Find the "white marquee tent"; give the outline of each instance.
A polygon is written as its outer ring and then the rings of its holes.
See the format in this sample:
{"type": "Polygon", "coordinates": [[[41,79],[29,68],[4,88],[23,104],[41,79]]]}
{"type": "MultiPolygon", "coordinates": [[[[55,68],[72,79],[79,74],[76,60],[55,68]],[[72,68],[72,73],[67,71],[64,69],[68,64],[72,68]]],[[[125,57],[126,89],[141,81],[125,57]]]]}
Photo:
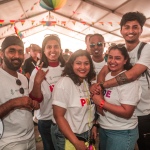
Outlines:
{"type": "Polygon", "coordinates": [[[141,12],[146,16],[147,20],[145,25],[143,29],[144,30],[141,36],[142,41],[150,42],[150,0],[67,0],[65,6],[58,10],[54,11],[48,11],[42,8],[39,4],[39,0],[0,0],[0,25],[1,23],[0,32],[0,43],[9,35],[15,34],[14,25],[24,36],[23,40],[28,47],[32,42],[41,46],[41,42],[46,34],[59,34],[62,42],[62,48],[68,48],[74,51],[80,48],[85,48],[85,42],[84,44],[85,35],[91,33],[99,33],[103,35],[107,43],[115,42],[119,43],[124,41],[120,34],[120,28],[119,23],[123,14],[130,11],[137,11],[141,12]]]}

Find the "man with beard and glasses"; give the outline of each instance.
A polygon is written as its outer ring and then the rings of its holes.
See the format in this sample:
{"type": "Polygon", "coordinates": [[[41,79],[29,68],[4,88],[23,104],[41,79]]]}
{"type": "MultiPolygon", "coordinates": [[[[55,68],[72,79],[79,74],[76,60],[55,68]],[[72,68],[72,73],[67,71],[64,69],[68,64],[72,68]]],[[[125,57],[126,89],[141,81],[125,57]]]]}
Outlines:
{"type": "MultiPolygon", "coordinates": [[[[98,82],[99,82],[95,87],[99,85],[103,88],[108,88],[128,83],[137,79],[139,83],[142,88],[142,93],[140,101],[137,106],[136,110],[135,110],[138,117],[139,138],[137,142],[138,144],[139,150],[150,150],[150,86],[149,88],[150,78],[144,74],[145,71],[149,71],[150,67],[150,44],[146,44],[143,48],[140,56],[138,60],[138,51],[141,45],[139,38],[142,33],[143,29],[143,25],[145,24],[146,18],[142,13],[138,12],[129,12],[125,14],[124,14],[122,18],[120,23],[121,27],[120,31],[125,41],[125,44],[131,60],[129,61],[132,63],[133,67],[129,70],[123,73],[122,73],[110,80],[105,81],[105,77],[106,75],[109,71],[107,66],[105,65],[103,69],[101,71],[98,78],[98,82]]],[[[91,88],[91,92],[95,91],[94,87],[92,90],[91,88]]]]}
{"type": "Polygon", "coordinates": [[[39,103],[33,100],[28,97],[28,82],[26,78],[26,77],[19,73],[17,71],[21,66],[24,59],[24,46],[22,41],[16,36],[8,36],[3,41],[1,46],[3,63],[2,62],[2,66],[0,69],[0,84],[1,82],[0,91],[0,120],[1,118],[0,126],[0,149],[5,150],[36,150],[34,134],[34,127],[32,119],[32,115],[31,111],[34,109],[39,109],[39,103]]]}

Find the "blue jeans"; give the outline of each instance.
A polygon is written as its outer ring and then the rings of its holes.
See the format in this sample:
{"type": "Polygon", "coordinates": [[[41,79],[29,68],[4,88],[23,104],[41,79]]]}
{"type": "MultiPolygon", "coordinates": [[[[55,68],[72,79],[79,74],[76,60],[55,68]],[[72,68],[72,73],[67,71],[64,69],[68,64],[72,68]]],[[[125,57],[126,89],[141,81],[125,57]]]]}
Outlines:
{"type": "MultiPolygon", "coordinates": [[[[64,136],[60,131],[57,125],[56,124],[52,124],[51,128],[51,132],[52,140],[54,144],[55,150],[65,150],[65,137],[64,136]]],[[[81,137],[87,140],[88,138],[88,132],[85,132],[81,134],[76,134],[76,136],[81,137]]]]}
{"type": "Polygon", "coordinates": [[[42,138],[44,149],[45,150],[55,150],[53,144],[51,136],[51,129],[50,131],[52,122],[51,120],[39,120],[38,123],[38,129],[42,138]]]}
{"type": "Polygon", "coordinates": [[[100,149],[103,150],[134,150],[135,145],[138,138],[138,128],[136,127],[135,129],[127,130],[110,130],[101,128],[99,129],[100,143],[100,149]]]}

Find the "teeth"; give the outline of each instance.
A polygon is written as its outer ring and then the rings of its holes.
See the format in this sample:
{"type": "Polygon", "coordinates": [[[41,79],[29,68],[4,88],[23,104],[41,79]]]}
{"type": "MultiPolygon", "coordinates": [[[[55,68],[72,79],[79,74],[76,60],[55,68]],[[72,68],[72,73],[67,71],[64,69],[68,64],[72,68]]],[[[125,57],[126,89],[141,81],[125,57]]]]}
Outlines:
{"type": "Polygon", "coordinates": [[[128,35],[129,37],[133,37],[135,35],[128,35]]]}
{"type": "Polygon", "coordinates": [[[84,73],[86,71],[80,71],[78,72],[84,73]]]}
{"type": "Polygon", "coordinates": [[[53,56],[55,56],[55,54],[50,54],[53,56]]]}
{"type": "Polygon", "coordinates": [[[115,67],[115,65],[111,65],[109,66],[115,67]]]}

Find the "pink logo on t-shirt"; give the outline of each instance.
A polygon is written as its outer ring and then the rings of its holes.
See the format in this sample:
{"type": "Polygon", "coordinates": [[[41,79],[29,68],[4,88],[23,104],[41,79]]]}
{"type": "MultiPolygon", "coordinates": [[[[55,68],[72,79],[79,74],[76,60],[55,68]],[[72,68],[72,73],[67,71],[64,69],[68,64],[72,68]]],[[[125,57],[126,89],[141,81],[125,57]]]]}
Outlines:
{"type": "Polygon", "coordinates": [[[89,105],[90,101],[89,103],[89,99],[87,99],[81,98],[80,101],[81,101],[81,105],[84,106],[85,104],[89,105]]]}
{"type": "Polygon", "coordinates": [[[50,85],[49,88],[51,92],[53,92],[54,86],[55,85],[50,85]]]}
{"type": "Polygon", "coordinates": [[[105,94],[106,97],[110,98],[111,91],[109,90],[107,90],[105,94]]]}

